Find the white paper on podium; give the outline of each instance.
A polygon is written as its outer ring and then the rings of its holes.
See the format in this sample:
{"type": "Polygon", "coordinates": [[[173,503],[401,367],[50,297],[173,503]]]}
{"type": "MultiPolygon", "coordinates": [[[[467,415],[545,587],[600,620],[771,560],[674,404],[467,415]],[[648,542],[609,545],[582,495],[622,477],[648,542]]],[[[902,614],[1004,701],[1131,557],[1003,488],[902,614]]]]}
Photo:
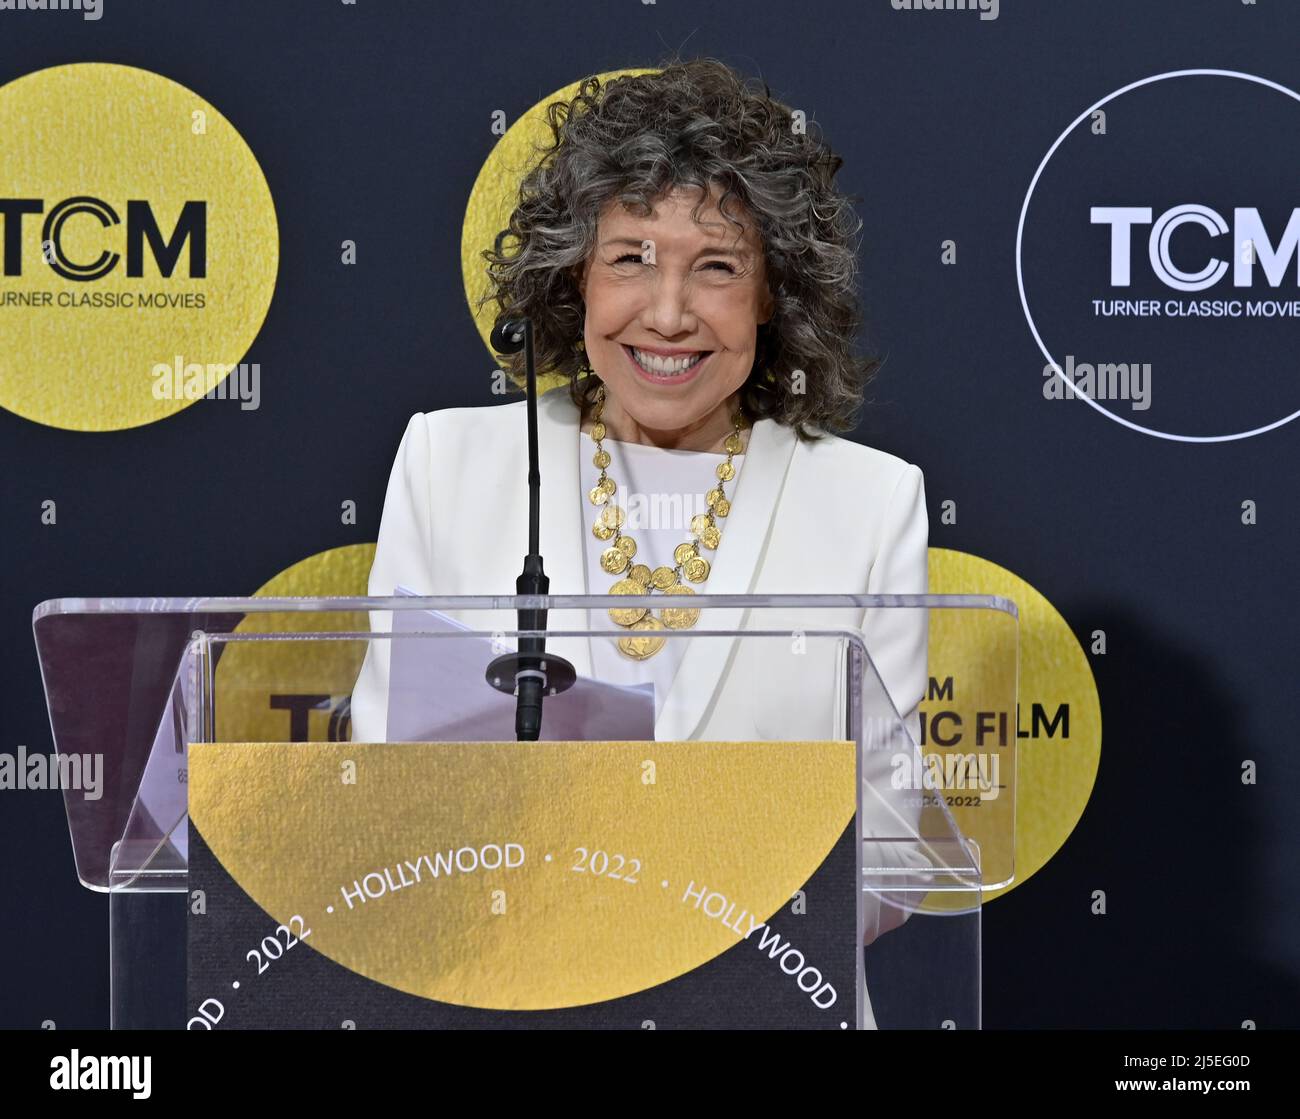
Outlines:
{"type": "MultiPolygon", "coordinates": [[[[438,611],[394,610],[390,657],[387,741],[515,741],[516,700],[512,695],[495,690],[486,680],[487,665],[498,655],[488,637],[475,634],[458,638],[404,638],[398,635],[414,633],[471,633],[471,628],[438,611]]],[[[653,683],[620,686],[580,676],[569,690],[543,699],[541,741],[654,741],[655,699],[653,683]]],[[[395,594],[411,596],[417,592],[397,585],[395,594]]]]}

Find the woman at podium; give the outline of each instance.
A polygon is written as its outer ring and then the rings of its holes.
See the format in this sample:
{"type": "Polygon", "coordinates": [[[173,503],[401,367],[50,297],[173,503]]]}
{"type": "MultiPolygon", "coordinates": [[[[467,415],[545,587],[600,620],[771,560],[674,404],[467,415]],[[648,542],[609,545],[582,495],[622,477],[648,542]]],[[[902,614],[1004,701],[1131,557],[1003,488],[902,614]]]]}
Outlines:
{"type": "MultiPolygon", "coordinates": [[[[792,112],[713,59],[676,63],[652,74],[584,82],[572,102],[550,107],[554,143],[521,182],[515,212],[485,257],[499,319],[530,318],[538,370],[563,380],[539,399],[542,547],[551,594],[648,594],[663,599],[660,608],[593,611],[588,624],[611,632],[609,641],[547,642],[585,674],[611,683],[654,683],[656,738],[775,736],[805,720],[823,672],[815,656],[793,661],[761,684],[717,642],[668,640],[665,633],[699,625],[693,594],[817,593],[925,594],[928,527],[922,473],[915,464],[834,434],[852,429],[876,363],[852,352],[860,317],[853,238],[861,224],[832,180],[843,160],[796,125],[792,112]]],[[[524,401],[416,413],[402,437],[388,487],[368,593],[511,594],[527,544],[527,452],[524,401]]],[[[926,628],[922,611],[884,609],[863,614],[824,613],[861,629],[877,672],[897,711],[913,724],[926,682],[926,628]]],[[[388,641],[369,655],[351,705],[354,740],[384,740],[388,641]]],[[[506,614],[489,624],[481,613],[467,620],[479,628],[515,628],[506,614]]],[[[521,381],[523,353],[504,364],[521,381]]],[[[373,628],[387,630],[389,617],[377,613],[373,628]]]]}
{"type": "MultiPolygon", "coordinates": [[[[793,611],[701,611],[690,606],[696,594],[926,594],[928,526],[922,472],[915,464],[836,434],[853,429],[874,364],[852,352],[860,320],[853,239],[861,224],[832,180],[843,160],[799,126],[791,110],[752,88],[720,61],[672,63],[654,74],[585,81],[573,101],[550,107],[553,144],[522,180],[509,225],[484,254],[498,321],[531,319],[537,370],[561,382],[538,399],[542,553],[552,594],[650,595],[658,607],[591,611],[574,618],[552,609],[548,629],[599,629],[608,639],[548,637],[547,649],[571,660],[580,675],[615,684],[654,684],[654,739],[717,741],[844,739],[845,702],[834,689],[836,644],[828,639],[791,650],[800,627],[825,623],[862,632],[873,666],[862,691],[866,717],[909,724],[914,744],[927,677],[926,613],[913,609],[793,611]],[[734,639],[672,640],[675,633],[748,624],[792,633],[773,654],[734,639]]],[[[368,589],[371,595],[512,595],[527,544],[528,506],[525,401],[436,410],[411,416],[393,465],[368,589]]],[[[863,835],[914,835],[920,802],[890,787],[890,759],[897,741],[864,757],[863,835]]],[[[373,641],[352,700],[353,740],[386,741],[390,640],[373,641]]],[[[866,940],[903,922],[899,907],[868,903],[866,940]]],[[[480,631],[516,629],[512,611],[461,615],[480,631]]],[[[523,353],[505,363],[518,384],[523,380],[523,353]]],[[[376,611],[371,628],[387,631],[391,615],[376,611]]]]}

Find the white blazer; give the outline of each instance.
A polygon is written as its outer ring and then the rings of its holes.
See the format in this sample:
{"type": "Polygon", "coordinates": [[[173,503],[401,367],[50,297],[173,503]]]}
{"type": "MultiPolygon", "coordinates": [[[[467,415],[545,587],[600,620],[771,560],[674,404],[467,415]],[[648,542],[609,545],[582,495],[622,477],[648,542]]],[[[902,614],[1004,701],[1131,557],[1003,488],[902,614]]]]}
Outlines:
{"type": "MultiPolygon", "coordinates": [[[[926,594],[928,523],[921,469],[893,455],[832,435],[804,444],[785,426],[766,418],[754,423],[711,574],[699,594],[817,593],[926,594]]],[[[389,481],[368,591],[371,596],[392,596],[399,584],[428,595],[512,595],[527,547],[527,450],[525,401],[500,405],[444,409],[412,416],[400,443],[389,481]]],[[[844,738],[843,697],[826,689],[836,675],[829,641],[808,639],[802,655],[791,655],[792,640],[745,642],[713,638],[690,642],[655,725],[659,741],[844,738]]],[[[552,594],[608,593],[606,587],[587,589],[584,543],[593,541],[581,493],[578,456],[591,453],[566,386],[542,395],[538,410],[541,499],[540,546],[552,594]]],[[[830,624],[859,630],[895,709],[911,724],[914,741],[927,679],[927,628],[923,612],[912,609],[820,610],[815,619],[794,612],[714,610],[703,613],[697,627],[790,630],[830,624]]],[[[351,708],[353,741],[385,740],[389,641],[373,642],[355,688],[351,708]]],[[[874,816],[863,820],[864,835],[898,836],[915,825],[919,809],[895,809],[887,750],[865,758],[864,783],[876,788],[874,816]]],[[[546,647],[571,661],[582,676],[593,671],[589,638],[551,638],[546,647]]],[[[487,631],[518,628],[513,611],[465,611],[459,619],[487,631]]],[[[589,629],[586,613],[552,610],[547,623],[551,629],[589,629]]],[[[904,919],[886,907],[868,915],[867,940],[904,919]]],[[[867,688],[866,715],[888,718],[888,698],[867,688]]],[[[391,615],[375,611],[371,620],[375,632],[390,631],[391,615]]]]}
{"type": "MultiPolygon", "coordinates": [[[[928,523],[921,469],[893,455],[828,434],[813,444],[799,442],[791,429],[769,418],[755,421],[732,495],[733,505],[703,594],[824,593],[926,594],[928,523]]],[[[411,416],[392,467],[367,593],[391,597],[399,584],[429,595],[512,595],[527,547],[527,451],[525,401],[501,405],[445,409],[411,416]]],[[[819,674],[830,674],[817,656],[784,657],[779,675],[758,688],[730,641],[691,641],[655,726],[659,740],[775,737],[781,725],[799,725],[798,738],[811,738],[809,715],[839,715],[839,703],[810,704],[819,674]]],[[[583,544],[592,539],[579,489],[579,457],[591,449],[580,437],[580,413],[562,386],[539,398],[538,422],[541,499],[540,545],[552,595],[607,593],[606,587],[588,589],[583,544]]],[[[709,610],[698,627],[788,629],[833,624],[860,630],[877,671],[900,714],[911,718],[926,689],[927,628],[919,611],[891,608],[869,611],[819,610],[815,617],[773,611],[709,610]]],[[[352,702],[353,738],[358,741],[383,741],[386,726],[387,642],[377,642],[359,681],[352,702]]],[[[580,675],[592,674],[589,640],[549,638],[547,647],[571,661],[580,675]]],[[[511,610],[460,612],[461,620],[488,631],[517,628],[511,610]]],[[[572,611],[551,611],[548,625],[555,629],[588,629],[588,620],[572,611]]],[[[388,632],[390,615],[376,611],[372,628],[388,632]]],[[[842,727],[842,721],[824,727],[827,738],[842,727]]]]}

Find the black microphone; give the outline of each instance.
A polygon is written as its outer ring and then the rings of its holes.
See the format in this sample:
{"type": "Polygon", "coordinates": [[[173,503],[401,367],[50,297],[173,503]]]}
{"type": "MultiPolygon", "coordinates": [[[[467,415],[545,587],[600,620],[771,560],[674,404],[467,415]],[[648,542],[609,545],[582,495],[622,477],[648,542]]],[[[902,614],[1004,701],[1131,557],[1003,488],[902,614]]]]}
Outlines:
{"type": "MultiPolygon", "coordinates": [[[[516,735],[518,741],[537,741],[540,733],[543,697],[567,690],[576,681],[576,671],[568,661],[545,651],[546,610],[521,609],[517,611],[520,635],[518,651],[497,657],[487,667],[486,678],[493,687],[517,696],[516,735]],[[522,631],[535,631],[539,636],[522,636],[522,631]]],[[[491,332],[491,344],[498,354],[512,354],[525,350],[528,433],[529,541],[522,571],[516,582],[516,595],[546,595],[549,589],[549,579],[545,574],[539,544],[540,475],[538,450],[536,382],[531,321],[526,318],[502,321],[491,332]]]]}

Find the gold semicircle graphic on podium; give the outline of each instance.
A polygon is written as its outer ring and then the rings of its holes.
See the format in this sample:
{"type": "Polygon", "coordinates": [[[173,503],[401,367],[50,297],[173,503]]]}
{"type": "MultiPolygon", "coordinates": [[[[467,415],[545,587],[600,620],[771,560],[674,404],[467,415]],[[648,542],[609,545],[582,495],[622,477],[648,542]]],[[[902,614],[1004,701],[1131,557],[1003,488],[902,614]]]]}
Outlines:
{"type": "Polygon", "coordinates": [[[824,861],[853,819],[855,761],[852,743],[511,743],[416,744],[205,744],[191,750],[191,822],[240,888],[278,924],[304,916],[312,949],[355,973],[403,992],[452,1004],[489,1009],[536,1010],[585,1005],[629,995],[677,978],[738,945],[755,950],[740,934],[785,907],[824,861]],[[646,759],[654,762],[655,782],[643,781],[646,759]]]}

